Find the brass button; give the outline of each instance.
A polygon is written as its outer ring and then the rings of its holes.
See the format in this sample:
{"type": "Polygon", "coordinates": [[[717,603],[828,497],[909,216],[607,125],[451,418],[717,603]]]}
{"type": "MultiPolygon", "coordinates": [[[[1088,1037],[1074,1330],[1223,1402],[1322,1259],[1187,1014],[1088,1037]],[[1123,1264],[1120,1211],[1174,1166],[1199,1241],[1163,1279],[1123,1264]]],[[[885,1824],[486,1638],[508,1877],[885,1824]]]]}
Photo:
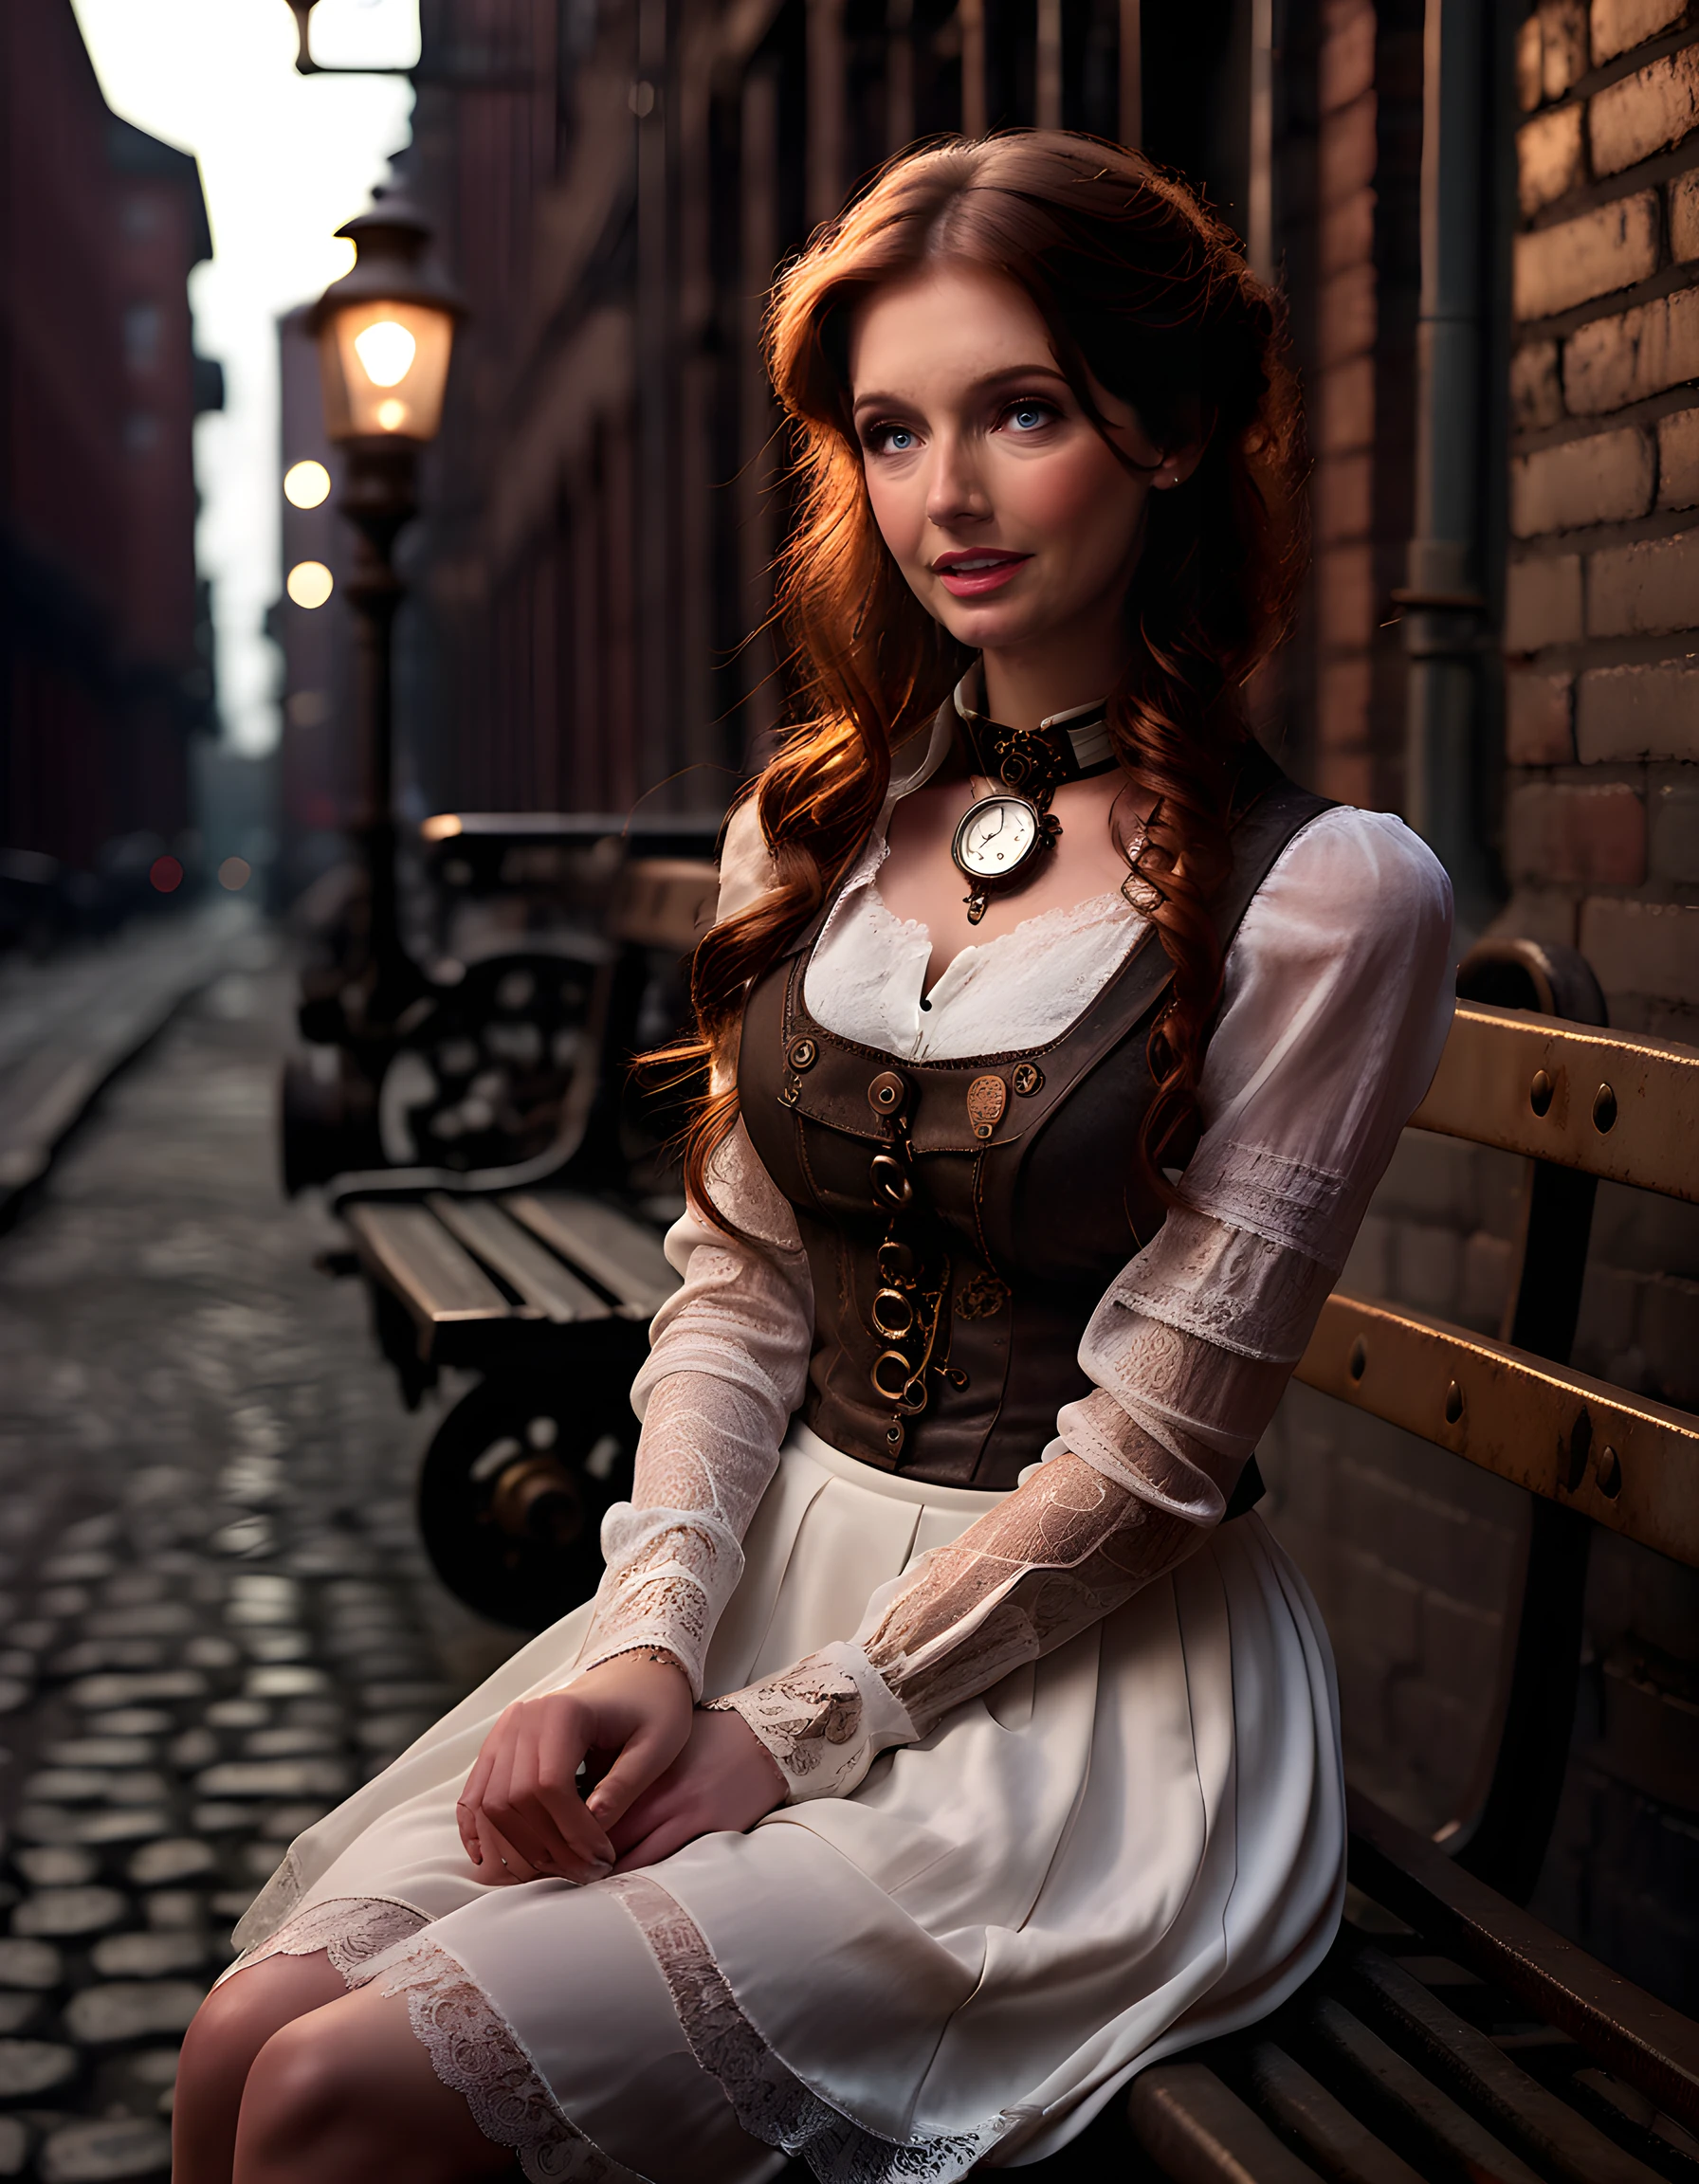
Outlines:
{"type": "Polygon", "coordinates": [[[869,1103],[876,1112],[889,1116],[900,1112],[907,1100],[908,1086],[904,1079],[896,1072],[887,1070],[880,1073],[869,1083],[867,1096],[869,1103]]]}
{"type": "Polygon", "coordinates": [[[1042,1070],[1032,1063],[1020,1063],[1013,1071],[1011,1081],[1014,1092],[1022,1097],[1035,1095],[1042,1087],[1045,1080],[1042,1070]]]}
{"type": "Polygon", "coordinates": [[[966,1099],[968,1119],[975,1136],[981,1140],[990,1138],[1006,1107],[1007,1087],[1001,1076],[987,1074],[975,1079],[968,1088],[966,1099]]]}
{"type": "Polygon", "coordinates": [[[791,1067],[798,1072],[803,1072],[813,1067],[819,1056],[816,1043],[811,1038],[804,1036],[792,1041],[787,1051],[787,1058],[791,1067]]]}

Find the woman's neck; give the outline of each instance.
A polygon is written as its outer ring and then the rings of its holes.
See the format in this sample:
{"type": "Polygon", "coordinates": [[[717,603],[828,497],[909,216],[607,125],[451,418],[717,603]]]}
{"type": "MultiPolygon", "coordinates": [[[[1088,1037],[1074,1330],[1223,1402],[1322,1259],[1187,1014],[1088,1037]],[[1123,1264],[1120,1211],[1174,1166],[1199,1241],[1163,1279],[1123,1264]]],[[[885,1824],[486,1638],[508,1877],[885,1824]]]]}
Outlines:
{"type": "Polygon", "coordinates": [[[1125,661],[1121,651],[1105,646],[1059,655],[1053,647],[1046,646],[1041,656],[1031,657],[1020,653],[982,653],[978,679],[981,706],[986,716],[1011,729],[1032,730],[1044,719],[1100,700],[1118,682],[1125,661]]]}

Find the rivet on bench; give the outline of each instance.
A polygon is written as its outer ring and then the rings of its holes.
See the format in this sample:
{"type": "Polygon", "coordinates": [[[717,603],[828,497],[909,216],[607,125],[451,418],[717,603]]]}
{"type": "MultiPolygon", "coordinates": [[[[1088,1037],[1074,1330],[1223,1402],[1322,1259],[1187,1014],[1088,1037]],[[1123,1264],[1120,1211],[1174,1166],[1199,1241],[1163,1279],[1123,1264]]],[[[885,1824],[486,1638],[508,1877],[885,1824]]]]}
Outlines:
{"type": "Polygon", "coordinates": [[[1361,1381],[1366,1370],[1367,1356],[1366,1344],[1360,1335],[1353,1344],[1348,1360],[1348,1372],[1353,1381],[1361,1381]]]}
{"type": "Polygon", "coordinates": [[[1464,1410],[1464,1393],[1455,1379],[1449,1382],[1444,1401],[1444,1416],[1448,1424],[1454,1425],[1460,1420],[1464,1410]]]}
{"type": "Polygon", "coordinates": [[[1617,1102],[1613,1088],[1607,1083],[1601,1083],[1599,1087],[1593,1102],[1592,1117],[1595,1127],[1601,1135],[1606,1134],[1613,1128],[1617,1116],[1617,1102]]]}
{"type": "Polygon", "coordinates": [[[1620,1461],[1615,1448],[1607,1446],[1600,1450],[1597,1470],[1597,1480],[1600,1492],[1608,1499],[1616,1499],[1620,1490],[1622,1480],[1620,1461]]]}
{"type": "Polygon", "coordinates": [[[1542,1068],[1534,1074],[1529,1090],[1529,1105],[1536,1116],[1543,1117],[1548,1112],[1554,1096],[1555,1086],[1553,1079],[1542,1068]]]}

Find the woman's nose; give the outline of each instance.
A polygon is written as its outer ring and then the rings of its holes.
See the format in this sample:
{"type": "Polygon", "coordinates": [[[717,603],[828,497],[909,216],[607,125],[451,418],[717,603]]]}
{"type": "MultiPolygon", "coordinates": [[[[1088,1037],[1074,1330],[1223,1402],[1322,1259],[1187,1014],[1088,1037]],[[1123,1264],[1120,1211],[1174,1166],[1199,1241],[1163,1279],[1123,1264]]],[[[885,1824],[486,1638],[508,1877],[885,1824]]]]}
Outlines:
{"type": "Polygon", "coordinates": [[[967,445],[955,435],[941,435],[935,443],[935,458],[928,484],[926,514],[931,522],[941,525],[983,519],[991,513],[989,500],[967,445]]]}

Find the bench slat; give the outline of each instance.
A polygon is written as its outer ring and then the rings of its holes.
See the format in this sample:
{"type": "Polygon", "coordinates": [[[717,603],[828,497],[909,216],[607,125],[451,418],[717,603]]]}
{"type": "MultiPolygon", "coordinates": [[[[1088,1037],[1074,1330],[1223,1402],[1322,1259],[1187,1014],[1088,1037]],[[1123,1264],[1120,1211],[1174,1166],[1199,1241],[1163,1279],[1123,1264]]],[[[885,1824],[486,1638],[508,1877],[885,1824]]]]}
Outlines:
{"type": "Polygon", "coordinates": [[[393,1291],[421,1329],[421,1356],[428,1355],[432,1330],[445,1324],[505,1320],[515,1311],[497,1287],[424,1207],[356,1203],[345,1209],[344,1215],[356,1238],[360,1256],[375,1278],[393,1291]]]}
{"type": "Polygon", "coordinates": [[[1251,2109],[1203,2064],[1177,2062],[1156,2064],[1136,2077],[1127,2102],[1128,2119],[1137,2140],[1176,2184],[1316,2184],[1317,2173],[1288,2149],[1251,2109]]]}
{"type": "Polygon", "coordinates": [[[604,1301],[496,1206],[477,1199],[458,1200],[445,1193],[433,1193],[427,1201],[428,1208],[457,1239],[556,1324],[609,1318],[609,1309],[604,1301]]]}
{"type": "Polygon", "coordinates": [[[1607,1968],[1460,1867],[1440,1849],[1355,1792],[1348,1792],[1351,1879],[1370,1897],[1588,2049],[1592,2055],[1690,2130],[1699,2131],[1699,2025],[1607,1968]]]}
{"type": "Polygon", "coordinates": [[[1489,2111],[1492,2131],[1540,2167],[1541,2173],[1570,2184],[1659,2184],[1655,2174],[1507,2057],[1491,2039],[1436,1999],[1414,1975],[1379,1949],[1365,1945],[1351,1957],[1349,1970],[1372,1997],[1407,2053],[1414,2048],[1421,2065],[1469,2106],[1489,2111]]]}
{"type": "Polygon", "coordinates": [[[649,1319],[679,1286],[679,1279],[667,1263],[658,1235],[628,1215],[597,1200],[562,1192],[514,1195],[502,1202],[508,1211],[548,1246],[617,1298],[625,1317],[649,1319]]]}
{"type": "Polygon", "coordinates": [[[1257,2040],[1247,2049],[1246,2062],[1251,2090],[1265,2114],[1314,2156],[1325,2176],[1357,2184],[1424,2184],[1417,2172],[1380,2140],[1322,2084],[1271,2040],[1257,2040]]]}
{"type": "Polygon", "coordinates": [[[1454,1452],[1520,1486],[1579,1510],[1590,1520],[1690,1566],[1699,1567],[1699,1418],[1439,1320],[1336,1293],[1328,1299],[1295,1376],[1306,1384],[1454,1452]]]}
{"type": "Polygon", "coordinates": [[[1412,1119],[1414,1125],[1585,1171],[1593,1175],[1699,1202],[1699,1170],[1692,1154],[1699,1133],[1699,1049],[1645,1036],[1606,1031],[1517,1010],[1460,1001],[1434,1082],[1412,1119]],[[1530,1096],[1541,1072],[1549,1083],[1549,1099],[1542,1115],[1530,1096]]]}

